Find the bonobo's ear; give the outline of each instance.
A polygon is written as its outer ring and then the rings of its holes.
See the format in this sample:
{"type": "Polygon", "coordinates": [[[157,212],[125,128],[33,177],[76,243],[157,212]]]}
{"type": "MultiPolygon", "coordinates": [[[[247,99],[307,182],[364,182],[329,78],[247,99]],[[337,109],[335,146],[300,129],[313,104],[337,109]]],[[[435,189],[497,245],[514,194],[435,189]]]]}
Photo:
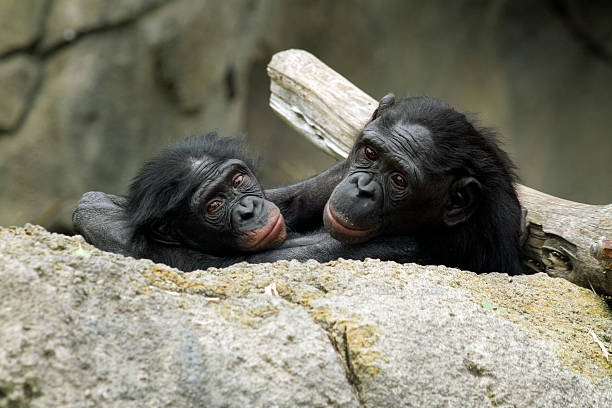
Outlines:
{"type": "Polygon", "coordinates": [[[177,246],[182,245],[176,236],[173,229],[169,222],[163,221],[157,221],[149,226],[150,237],[155,241],[166,245],[177,246]]]}
{"type": "Polygon", "coordinates": [[[453,226],[468,220],[477,208],[481,197],[481,185],[474,177],[463,177],[454,181],[450,188],[447,205],[443,218],[444,223],[448,226],[453,226]]]}
{"type": "Polygon", "coordinates": [[[370,121],[374,120],[379,117],[384,110],[394,105],[395,103],[395,95],[392,93],[388,93],[379,101],[379,105],[373,113],[371,118],[370,121]]]}

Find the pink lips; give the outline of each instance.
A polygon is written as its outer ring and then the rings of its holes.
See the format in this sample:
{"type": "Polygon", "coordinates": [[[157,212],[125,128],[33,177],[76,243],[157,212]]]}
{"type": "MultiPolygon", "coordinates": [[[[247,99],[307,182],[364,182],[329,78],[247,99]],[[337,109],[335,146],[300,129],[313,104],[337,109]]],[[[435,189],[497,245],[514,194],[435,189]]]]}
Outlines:
{"type": "Polygon", "coordinates": [[[328,201],[325,207],[324,214],[324,221],[326,221],[326,226],[333,237],[343,242],[347,242],[353,243],[366,241],[367,239],[376,235],[378,228],[367,229],[365,230],[354,228],[346,222],[337,217],[331,208],[328,201]]]}
{"type": "Polygon", "coordinates": [[[268,218],[269,222],[262,227],[249,232],[256,241],[245,246],[242,249],[246,251],[257,251],[268,248],[275,247],[283,243],[286,237],[286,232],[284,219],[277,206],[270,202],[267,202],[269,214],[268,218]]]}

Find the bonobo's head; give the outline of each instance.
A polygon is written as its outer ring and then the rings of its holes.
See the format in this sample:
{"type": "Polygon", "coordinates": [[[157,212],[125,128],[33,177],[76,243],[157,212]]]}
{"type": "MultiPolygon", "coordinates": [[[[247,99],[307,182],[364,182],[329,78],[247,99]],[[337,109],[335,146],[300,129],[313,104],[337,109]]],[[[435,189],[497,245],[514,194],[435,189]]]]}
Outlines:
{"type": "Polygon", "coordinates": [[[498,148],[493,136],[484,130],[475,128],[463,114],[457,112],[444,102],[428,97],[413,97],[396,101],[392,93],[382,98],[378,108],[357,139],[348,159],[350,166],[347,176],[334,190],[324,210],[324,224],[334,238],[347,243],[359,243],[379,235],[392,235],[439,231],[440,229],[459,228],[470,223],[490,192],[499,189],[514,195],[512,184],[514,177],[511,163],[506,154],[498,148]]]}
{"type": "Polygon", "coordinates": [[[190,137],[166,148],[155,158],[146,164],[133,181],[129,189],[126,215],[136,234],[143,234],[149,239],[165,245],[187,246],[214,255],[223,255],[239,251],[256,251],[280,245],[286,237],[284,220],[277,207],[265,199],[260,185],[254,174],[254,163],[247,158],[239,141],[220,138],[214,133],[190,137]]]}

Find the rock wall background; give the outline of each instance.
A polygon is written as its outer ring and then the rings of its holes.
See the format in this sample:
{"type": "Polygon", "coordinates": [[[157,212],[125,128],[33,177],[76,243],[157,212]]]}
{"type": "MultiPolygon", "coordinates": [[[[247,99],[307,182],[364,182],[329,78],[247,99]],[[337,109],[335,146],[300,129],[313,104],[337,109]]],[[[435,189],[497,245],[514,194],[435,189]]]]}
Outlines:
{"type": "Polygon", "coordinates": [[[254,152],[263,154],[260,176],[267,185],[296,181],[328,166],[333,162],[284,125],[267,107],[268,81],[264,67],[274,52],[288,48],[307,49],[376,98],[391,90],[399,95],[422,94],[437,96],[466,111],[479,112],[482,124],[498,127],[518,165],[525,184],[565,198],[592,203],[612,203],[612,136],[608,126],[612,103],[612,3],[551,0],[546,2],[478,1],[330,1],[319,0],[295,1],[245,0],[218,1],[158,0],[127,0],[119,2],[66,0],[5,0],[0,3],[0,226],[34,222],[57,231],[69,231],[71,211],[82,193],[93,189],[121,194],[140,165],[166,143],[190,134],[219,128],[224,135],[248,134],[248,142],[254,152]]]}

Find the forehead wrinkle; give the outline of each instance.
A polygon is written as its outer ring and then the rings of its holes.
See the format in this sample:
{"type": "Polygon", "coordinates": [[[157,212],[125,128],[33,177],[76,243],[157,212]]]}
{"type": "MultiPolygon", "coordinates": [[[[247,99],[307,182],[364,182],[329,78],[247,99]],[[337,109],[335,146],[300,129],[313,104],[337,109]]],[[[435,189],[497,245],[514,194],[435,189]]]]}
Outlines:
{"type": "Polygon", "coordinates": [[[389,150],[387,146],[387,141],[386,143],[387,138],[383,136],[376,132],[371,131],[369,132],[364,132],[360,142],[365,144],[369,144],[376,148],[377,151],[387,153],[389,150]]]}
{"type": "Polygon", "coordinates": [[[412,176],[419,182],[423,180],[423,173],[420,168],[415,162],[414,157],[411,157],[405,149],[389,149],[390,142],[388,141],[393,139],[389,137],[381,137],[376,134],[371,134],[363,138],[362,142],[370,144],[377,149],[380,153],[384,155],[387,162],[391,164],[391,166],[394,170],[398,170],[404,173],[408,173],[412,176]]]}
{"type": "Polygon", "coordinates": [[[432,151],[434,143],[430,133],[425,127],[415,124],[397,124],[391,127],[391,135],[388,139],[387,145],[393,146],[388,155],[395,165],[404,171],[408,177],[413,179],[418,182],[423,182],[425,173],[423,166],[427,161],[428,154],[432,151]]]}
{"type": "Polygon", "coordinates": [[[362,133],[362,137],[361,142],[373,145],[376,149],[387,157],[388,161],[392,163],[396,168],[406,172],[409,177],[413,177],[418,181],[424,180],[424,171],[422,164],[425,164],[435,145],[433,138],[429,130],[425,127],[419,124],[396,122],[387,127],[365,128],[362,133]]]}
{"type": "Polygon", "coordinates": [[[392,136],[390,139],[390,143],[394,145],[396,150],[405,152],[410,157],[414,159],[423,159],[433,147],[434,143],[430,133],[427,129],[420,125],[414,124],[396,124],[391,129],[392,136]]]}
{"type": "Polygon", "coordinates": [[[201,200],[209,195],[219,182],[220,177],[226,168],[226,166],[221,166],[222,161],[216,161],[206,158],[196,159],[192,157],[191,164],[193,177],[200,181],[192,197],[192,203],[197,205],[201,200]]]}
{"type": "Polygon", "coordinates": [[[406,156],[399,153],[389,153],[387,156],[394,165],[410,178],[413,177],[418,182],[422,182],[424,179],[424,172],[422,168],[417,161],[410,159],[406,160],[406,156]]]}
{"type": "Polygon", "coordinates": [[[190,158],[191,172],[196,178],[209,182],[217,178],[221,172],[219,164],[213,160],[206,158],[190,158]]]}

